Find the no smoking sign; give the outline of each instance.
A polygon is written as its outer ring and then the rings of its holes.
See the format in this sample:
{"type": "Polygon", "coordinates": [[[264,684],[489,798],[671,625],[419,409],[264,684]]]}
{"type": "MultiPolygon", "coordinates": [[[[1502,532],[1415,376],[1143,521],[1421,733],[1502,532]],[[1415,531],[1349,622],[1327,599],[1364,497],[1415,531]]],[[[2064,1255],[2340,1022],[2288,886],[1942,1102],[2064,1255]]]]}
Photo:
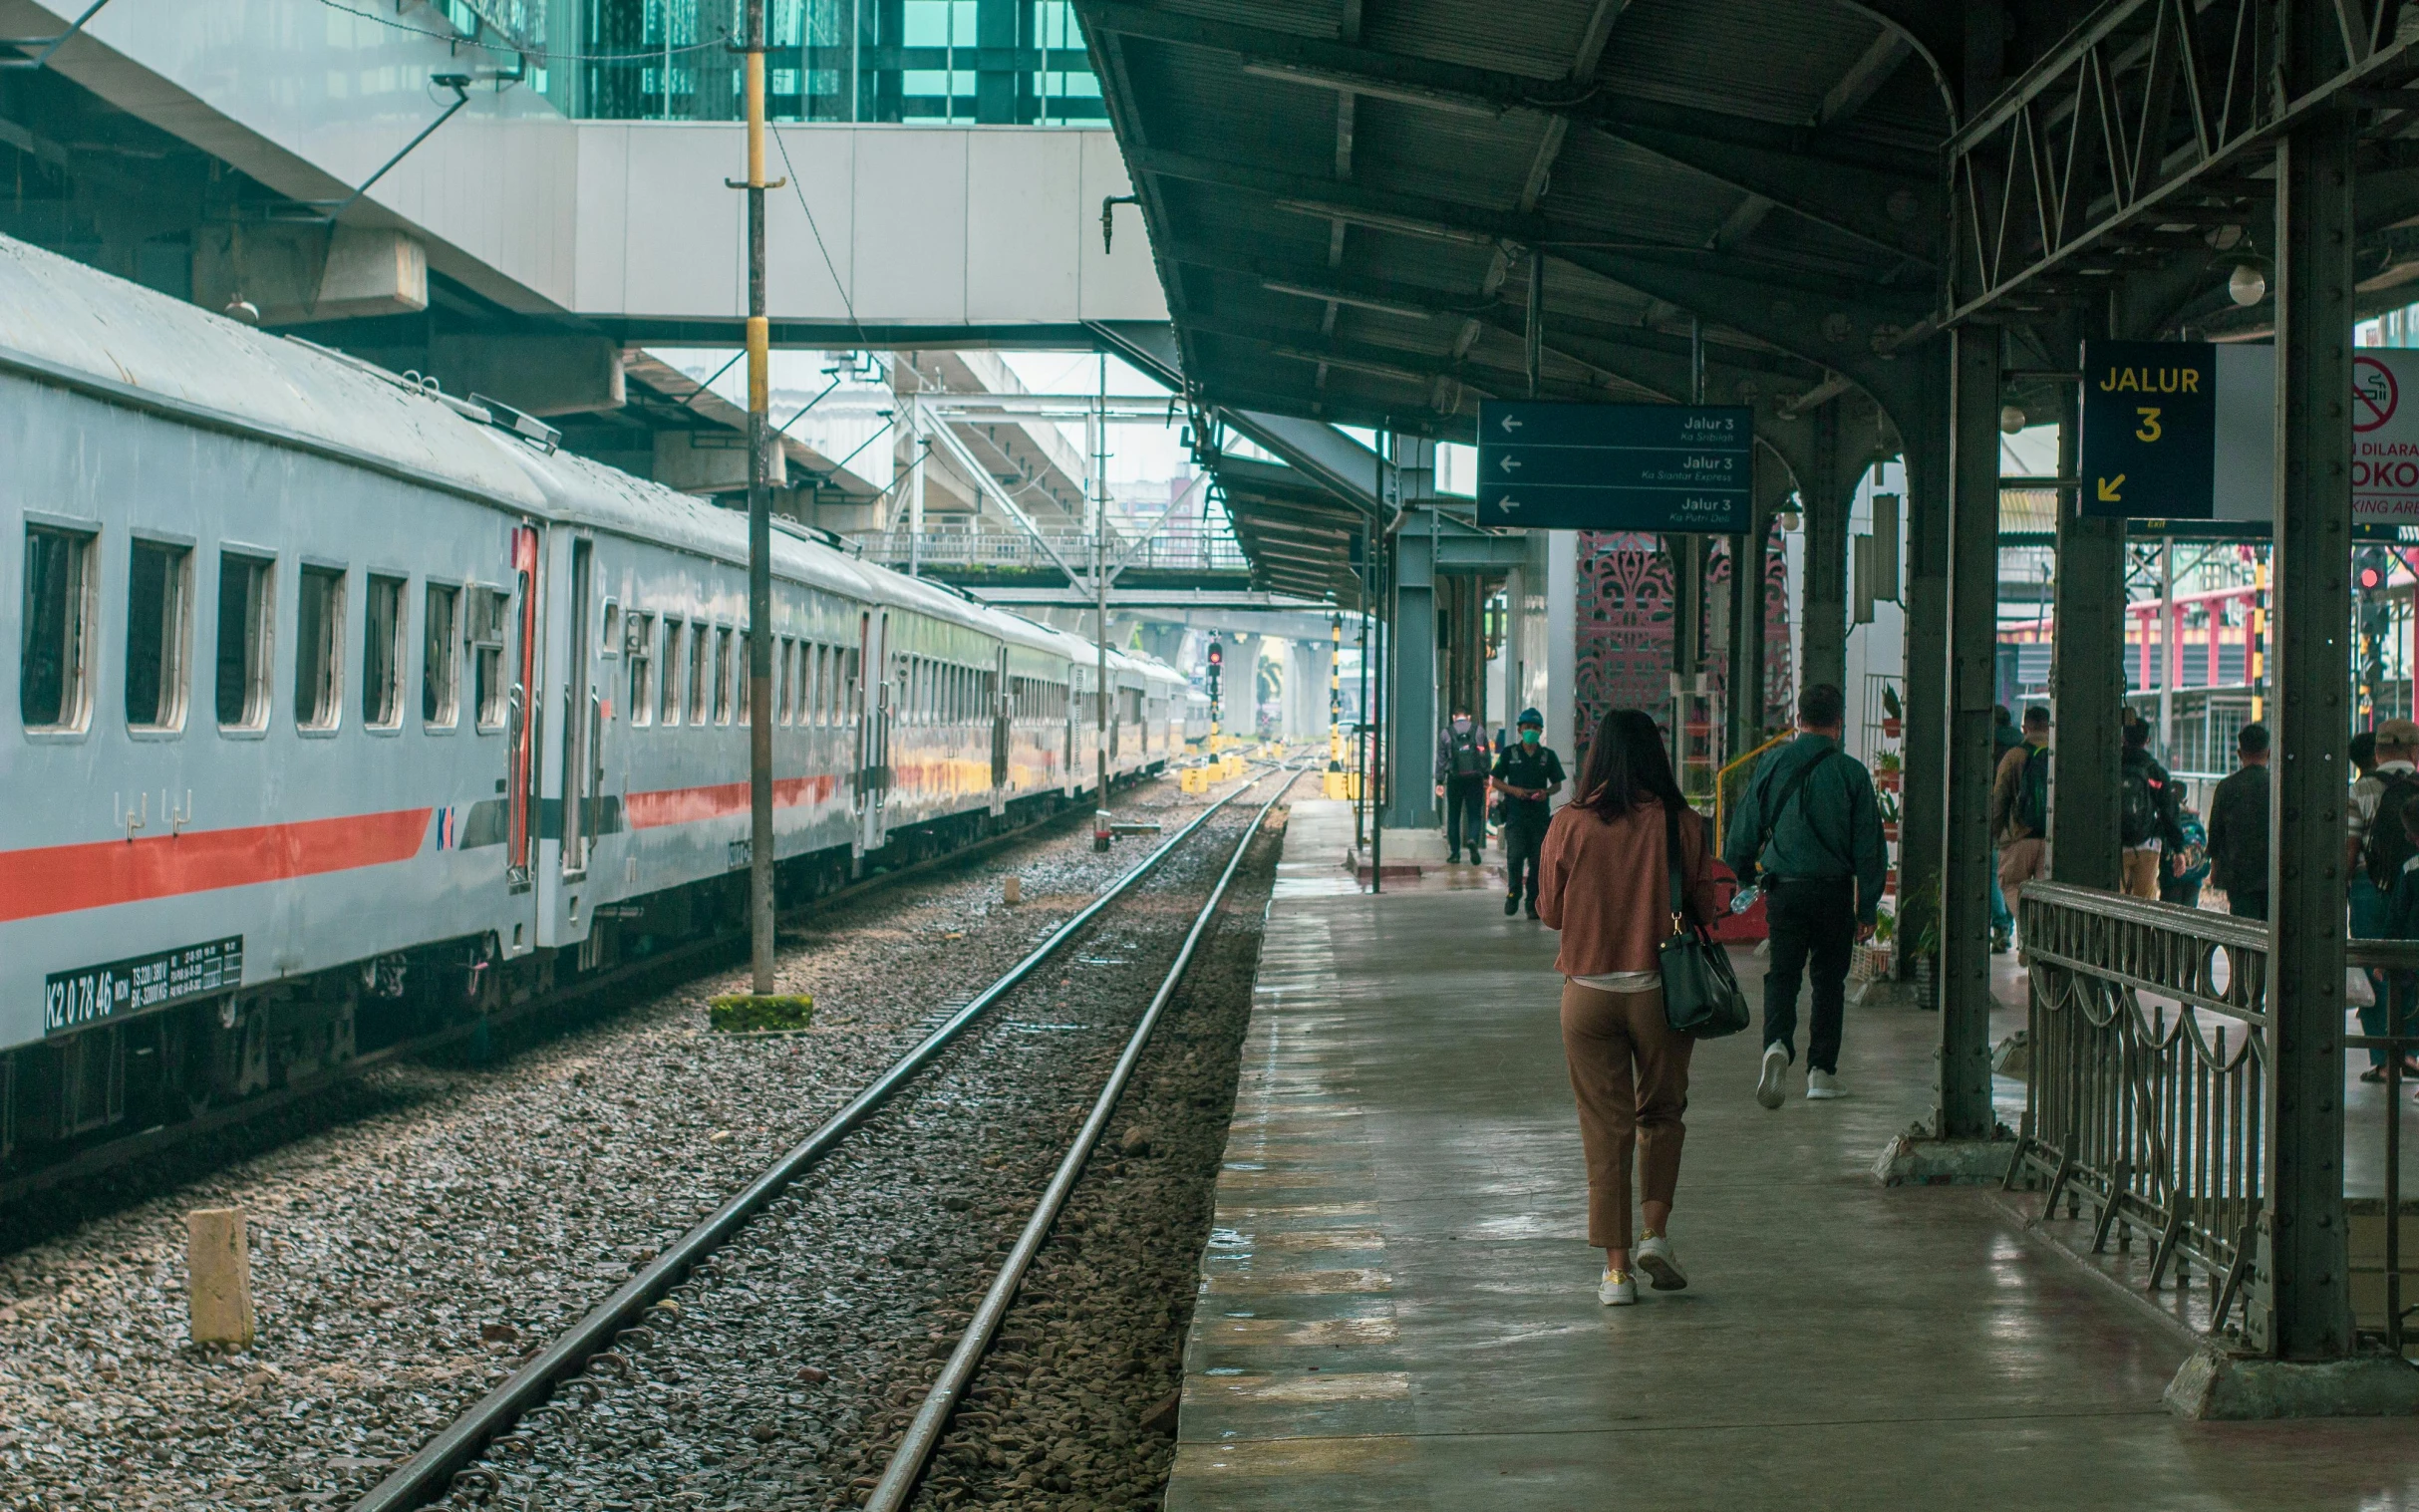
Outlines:
{"type": "Polygon", "coordinates": [[[2405,413],[2398,402],[2404,382],[2419,376],[2419,352],[2383,348],[2365,350],[2354,357],[2352,370],[2353,515],[2363,522],[2419,523],[2419,408],[2405,413]]]}

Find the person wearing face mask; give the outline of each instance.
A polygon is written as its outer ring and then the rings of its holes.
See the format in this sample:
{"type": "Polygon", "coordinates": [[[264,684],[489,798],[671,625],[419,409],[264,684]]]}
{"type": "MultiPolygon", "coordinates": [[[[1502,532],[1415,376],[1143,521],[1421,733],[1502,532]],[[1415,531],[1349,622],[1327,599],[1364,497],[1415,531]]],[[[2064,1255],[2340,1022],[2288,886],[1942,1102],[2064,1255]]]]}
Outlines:
{"type": "Polygon", "coordinates": [[[1492,771],[1492,786],[1504,799],[1503,834],[1507,871],[1506,917],[1513,916],[1525,900],[1528,918],[1538,919],[1539,860],[1550,820],[1550,799],[1563,785],[1566,774],[1556,753],[1542,744],[1543,718],[1533,707],[1519,714],[1516,740],[1499,753],[1492,771]]]}
{"type": "Polygon", "coordinates": [[[1440,733],[1435,763],[1435,792],[1445,801],[1449,864],[1461,860],[1466,845],[1469,864],[1479,864],[1485,836],[1484,802],[1492,756],[1490,743],[1465,710],[1454,713],[1448,729],[1440,733]]]}

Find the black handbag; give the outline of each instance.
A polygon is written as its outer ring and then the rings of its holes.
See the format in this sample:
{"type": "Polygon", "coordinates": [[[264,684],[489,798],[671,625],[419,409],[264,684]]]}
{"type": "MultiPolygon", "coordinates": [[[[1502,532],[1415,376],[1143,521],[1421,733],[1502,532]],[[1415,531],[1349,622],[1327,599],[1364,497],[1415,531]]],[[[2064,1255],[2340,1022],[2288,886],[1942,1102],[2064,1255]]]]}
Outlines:
{"type": "Polygon", "coordinates": [[[1698,1040],[1726,1037],[1749,1028],[1750,1013],[1724,948],[1710,938],[1703,923],[1695,919],[1689,904],[1681,867],[1681,849],[1676,814],[1666,806],[1666,838],[1669,880],[1671,933],[1660,946],[1660,972],[1667,1023],[1674,1032],[1698,1040]]]}

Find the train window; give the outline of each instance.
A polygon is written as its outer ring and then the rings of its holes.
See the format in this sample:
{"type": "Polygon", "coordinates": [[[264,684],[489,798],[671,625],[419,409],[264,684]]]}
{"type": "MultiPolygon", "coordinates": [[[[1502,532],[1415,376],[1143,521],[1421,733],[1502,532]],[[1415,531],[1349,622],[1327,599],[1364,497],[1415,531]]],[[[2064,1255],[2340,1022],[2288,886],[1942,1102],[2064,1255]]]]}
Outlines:
{"type": "Polygon", "coordinates": [[[776,646],[775,724],[786,726],[792,723],[792,683],[794,643],[788,637],[781,637],[776,646]]]}
{"type": "Polygon", "coordinates": [[[624,647],[629,669],[628,718],[633,725],[646,726],[651,724],[654,716],[653,653],[654,616],[634,610],[626,617],[624,647]]]}
{"type": "Polygon", "coordinates": [[[298,610],[294,706],[297,725],[304,730],[332,730],[340,723],[341,669],[345,606],[344,599],[345,573],[340,569],[306,567],[301,571],[298,610]]]}
{"type": "Polygon", "coordinates": [[[711,631],[707,625],[693,623],[690,627],[690,655],[688,672],[689,694],[689,724],[700,727],[707,723],[712,694],[711,683],[711,631]]]}
{"type": "Polygon", "coordinates": [[[475,587],[469,591],[469,614],[464,637],[471,650],[474,711],[477,728],[486,733],[503,729],[510,715],[511,689],[506,674],[504,657],[510,598],[503,590],[475,587]]]}
{"type": "Polygon", "coordinates": [[[180,546],[138,540],[133,543],[128,608],[128,642],[125,699],[127,723],[132,728],[170,732],[183,728],[186,699],[186,647],[188,643],[190,551],[180,546]]]}
{"type": "Polygon", "coordinates": [[[809,695],[812,724],[819,726],[829,723],[834,702],[832,684],[832,663],[835,655],[831,647],[816,645],[811,648],[811,664],[812,679],[809,695]]]}
{"type": "Polygon", "coordinates": [[[26,538],[21,616],[20,713],[27,730],[74,731],[86,728],[88,713],[89,628],[93,609],[92,557],[94,536],[87,533],[29,524],[26,538]]]}
{"type": "Polygon", "coordinates": [[[215,673],[216,720],[223,729],[258,730],[266,727],[270,700],[269,669],[273,624],[273,564],[267,560],[229,553],[221,555],[215,673]]]}
{"type": "Polygon", "coordinates": [[[716,724],[732,723],[732,631],[726,627],[718,627],[715,632],[715,645],[713,671],[713,713],[716,724]]]}
{"type": "Polygon", "coordinates": [[[366,627],[362,720],[367,728],[398,729],[403,719],[402,686],[406,622],[405,604],[406,580],[373,574],[367,578],[366,627]]]}
{"type": "Polygon", "coordinates": [[[668,618],[665,623],[665,639],[661,680],[661,725],[676,728],[682,722],[685,633],[686,627],[683,621],[668,618]]]}
{"type": "Polygon", "coordinates": [[[861,666],[861,651],[857,648],[845,648],[839,652],[840,662],[839,688],[842,696],[842,702],[837,718],[838,723],[853,726],[858,722],[863,704],[860,688],[861,666]]]}
{"type": "Polygon", "coordinates": [[[423,719],[431,728],[452,729],[458,723],[459,681],[456,631],[460,589],[454,586],[430,583],[425,593],[423,719]]]}
{"type": "Polygon", "coordinates": [[[602,630],[600,640],[600,655],[605,658],[612,658],[620,654],[621,640],[622,612],[617,601],[609,598],[604,603],[602,613],[602,630]]]}

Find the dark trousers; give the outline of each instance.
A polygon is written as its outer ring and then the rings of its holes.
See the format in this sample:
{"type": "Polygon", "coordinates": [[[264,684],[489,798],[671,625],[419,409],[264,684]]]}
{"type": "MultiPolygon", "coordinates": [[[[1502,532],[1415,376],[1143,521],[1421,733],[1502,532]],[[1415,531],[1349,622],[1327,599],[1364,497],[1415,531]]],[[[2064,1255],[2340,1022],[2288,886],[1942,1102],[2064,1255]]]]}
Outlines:
{"type": "Polygon", "coordinates": [[[1849,878],[1768,880],[1763,893],[1771,946],[1764,998],[1764,1044],[1781,1046],[1795,1058],[1796,1006],[1801,977],[1812,962],[1811,1023],[1807,1056],[1808,1067],[1835,1073],[1843,1027],[1845,982],[1850,967],[1857,924],[1854,880],[1849,878]]]}
{"type": "Polygon", "coordinates": [[[2268,893],[2265,888],[2257,891],[2238,889],[2228,891],[2229,910],[2232,916],[2266,921],[2268,916],[2268,893]]]}
{"type": "Polygon", "coordinates": [[[1509,809],[1502,834],[1507,860],[1507,895],[1524,897],[1528,905],[1533,908],[1538,897],[1539,881],[1539,864],[1548,822],[1544,817],[1532,820],[1519,815],[1519,803],[1512,803],[1509,809]]]}
{"type": "Polygon", "coordinates": [[[1458,862],[1466,846],[1473,850],[1482,848],[1485,840],[1485,823],[1484,812],[1488,779],[1481,775],[1450,777],[1446,785],[1445,800],[1449,858],[1458,862]]]}

